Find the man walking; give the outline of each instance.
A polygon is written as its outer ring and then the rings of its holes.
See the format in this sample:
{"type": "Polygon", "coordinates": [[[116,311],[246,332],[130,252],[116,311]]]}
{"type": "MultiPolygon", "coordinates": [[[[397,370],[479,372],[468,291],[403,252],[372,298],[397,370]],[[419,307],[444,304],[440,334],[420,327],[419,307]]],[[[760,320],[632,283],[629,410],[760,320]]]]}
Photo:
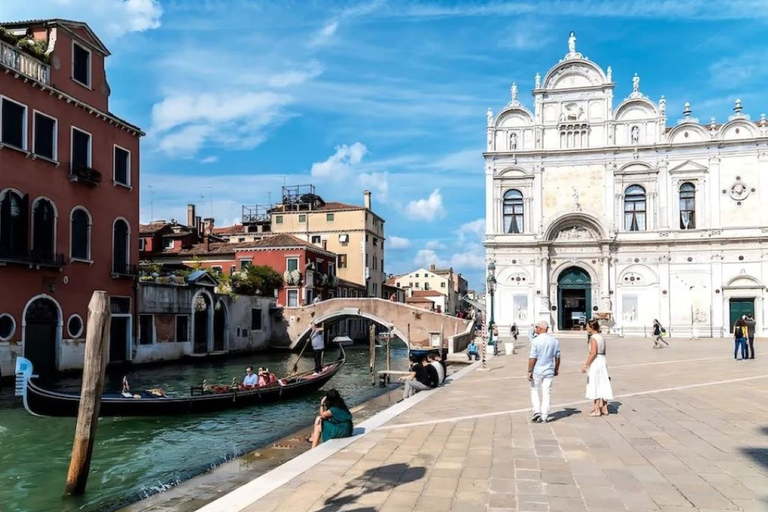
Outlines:
{"type": "Polygon", "coordinates": [[[747,359],[755,359],[754,343],[756,323],[751,312],[746,315],[745,321],[744,319],[747,329],[747,359]]]}
{"type": "Polygon", "coordinates": [[[318,327],[313,321],[311,328],[311,342],[314,353],[314,376],[322,372],[322,363],[324,347],[324,340],[323,329],[318,327]]]}
{"type": "Polygon", "coordinates": [[[558,340],[548,333],[548,322],[540,321],[534,327],[535,336],[531,341],[531,346],[528,364],[528,372],[527,376],[530,383],[533,412],[532,421],[545,423],[549,420],[550,397],[553,378],[559,374],[560,358],[561,354],[558,340]],[[541,392],[541,400],[539,395],[541,392]]]}

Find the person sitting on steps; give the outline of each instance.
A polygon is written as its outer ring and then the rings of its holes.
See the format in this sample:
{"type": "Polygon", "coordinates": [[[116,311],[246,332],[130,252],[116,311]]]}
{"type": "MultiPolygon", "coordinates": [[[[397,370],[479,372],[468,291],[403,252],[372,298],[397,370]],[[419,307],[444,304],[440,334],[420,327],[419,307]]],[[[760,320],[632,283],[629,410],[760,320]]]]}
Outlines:
{"type": "Polygon", "coordinates": [[[468,346],[467,352],[468,358],[471,361],[474,356],[475,361],[477,361],[481,358],[479,358],[478,348],[476,343],[474,339],[473,338],[468,346]]]}

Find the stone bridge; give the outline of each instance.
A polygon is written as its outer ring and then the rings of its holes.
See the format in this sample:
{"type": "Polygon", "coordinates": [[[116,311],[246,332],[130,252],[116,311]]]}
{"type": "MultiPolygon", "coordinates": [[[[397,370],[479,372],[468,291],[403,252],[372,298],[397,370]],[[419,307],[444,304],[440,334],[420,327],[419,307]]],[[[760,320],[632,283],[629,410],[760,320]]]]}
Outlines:
{"type": "Polygon", "coordinates": [[[464,349],[473,335],[473,321],[428,311],[401,303],[376,298],[337,298],[302,307],[282,308],[285,330],[285,337],[290,340],[290,347],[294,348],[308,336],[312,322],[329,323],[349,317],[364,317],[392,331],[394,335],[406,342],[410,348],[426,348],[430,346],[430,332],[442,333],[444,347],[448,346],[449,352],[460,351],[464,349]]]}

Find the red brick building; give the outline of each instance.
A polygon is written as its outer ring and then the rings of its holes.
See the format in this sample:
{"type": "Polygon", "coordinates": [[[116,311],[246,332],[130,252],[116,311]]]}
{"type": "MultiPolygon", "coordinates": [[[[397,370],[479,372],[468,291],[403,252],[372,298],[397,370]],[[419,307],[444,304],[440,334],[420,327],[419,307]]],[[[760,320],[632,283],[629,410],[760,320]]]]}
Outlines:
{"type": "Polygon", "coordinates": [[[109,89],[104,64],[110,52],[85,23],[54,19],[1,24],[0,37],[0,260],[0,371],[6,376],[12,373],[16,355],[22,355],[34,361],[36,373],[44,375],[57,369],[82,368],[87,306],[93,290],[106,290],[112,298],[110,361],[130,360],[134,327],[135,281],[138,247],[135,241],[139,225],[139,141],[141,130],[109,113],[109,89]]]}

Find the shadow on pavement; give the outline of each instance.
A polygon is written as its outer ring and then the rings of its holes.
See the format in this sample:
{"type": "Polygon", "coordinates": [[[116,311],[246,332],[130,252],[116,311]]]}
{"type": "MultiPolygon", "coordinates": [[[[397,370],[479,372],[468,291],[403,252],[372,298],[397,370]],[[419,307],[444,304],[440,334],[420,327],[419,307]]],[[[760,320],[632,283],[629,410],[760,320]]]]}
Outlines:
{"type": "Polygon", "coordinates": [[[370,493],[388,491],[398,486],[422,479],[426,473],[426,469],[422,467],[410,467],[404,463],[398,463],[372,468],[353,480],[347,483],[344,488],[325,500],[324,507],[317,512],[327,512],[336,511],[342,508],[350,512],[376,512],[380,507],[368,506],[357,508],[350,508],[361,496],[370,493]]]}
{"type": "Polygon", "coordinates": [[[579,409],[571,408],[565,408],[562,410],[556,411],[549,414],[548,421],[549,422],[560,420],[576,414],[581,414],[581,411],[579,409]]]}
{"type": "Polygon", "coordinates": [[[620,407],[623,405],[622,402],[616,401],[609,401],[608,406],[608,407],[609,414],[618,414],[620,407]]]}

